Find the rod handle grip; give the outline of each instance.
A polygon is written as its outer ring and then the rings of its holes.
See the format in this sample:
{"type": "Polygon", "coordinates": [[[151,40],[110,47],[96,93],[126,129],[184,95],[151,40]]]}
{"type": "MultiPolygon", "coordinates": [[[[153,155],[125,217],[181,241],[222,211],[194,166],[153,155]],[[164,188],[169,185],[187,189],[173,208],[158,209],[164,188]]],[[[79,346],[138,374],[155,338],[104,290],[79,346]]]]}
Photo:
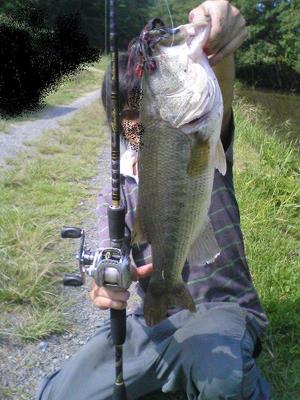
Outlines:
{"type": "Polygon", "coordinates": [[[123,345],[125,341],[126,335],[126,309],[122,310],[119,310],[111,309],[110,312],[111,332],[112,338],[114,345],[123,345]]]}
{"type": "Polygon", "coordinates": [[[114,385],[113,400],[126,400],[127,398],[126,388],[124,383],[119,385],[116,384],[114,385]]]}

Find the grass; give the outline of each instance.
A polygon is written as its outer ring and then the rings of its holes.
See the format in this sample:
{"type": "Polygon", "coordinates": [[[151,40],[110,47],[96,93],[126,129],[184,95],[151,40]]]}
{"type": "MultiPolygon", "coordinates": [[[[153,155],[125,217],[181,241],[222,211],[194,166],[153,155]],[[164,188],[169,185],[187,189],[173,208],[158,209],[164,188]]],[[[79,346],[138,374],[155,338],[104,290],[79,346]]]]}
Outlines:
{"type": "MultiPolygon", "coordinates": [[[[241,214],[241,222],[245,240],[246,252],[255,286],[270,322],[268,333],[264,345],[264,350],[259,359],[259,364],[264,374],[270,383],[272,392],[272,400],[300,400],[300,280],[299,262],[300,248],[299,244],[300,220],[299,156],[296,151],[295,143],[291,142],[289,144],[270,131],[271,122],[266,113],[243,100],[238,99],[234,107],[236,128],[235,149],[235,188],[241,214]]],[[[179,394],[164,395],[158,393],[147,396],[145,400],[173,399],[184,400],[186,396],[179,394]]]]}
{"type": "Polygon", "coordinates": [[[103,72],[109,60],[104,55],[99,62],[93,63],[89,65],[79,72],[64,79],[59,86],[58,90],[51,92],[45,97],[44,102],[46,106],[53,106],[67,104],[79,97],[90,91],[94,90],[99,89],[101,80],[104,72],[103,72]]]}
{"type": "MultiPolygon", "coordinates": [[[[7,316],[7,323],[3,322],[2,326],[9,325],[10,312],[15,312],[21,316],[19,326],[13,328],[10,333],[27,340],[36,340],[56,332],[61,332],[67,328],[66,319],[62,311],[58,282],[62,280],[64,266],[73,262],[72,246],[60,239],[60,228],[66,224],[80,224],[85,215],[77,209],[80,203],[90,198],[89,180],[97,173],[97,161],[102,147],[107,140],[100,128],[104,118],[100,106],[97,102],[77,113],[71,121],[65,122],[63,130],[49,132],[33,142],[28,153],[24,153],[14,161],[10,169],[0,181],[0,235],[1,239],[0,250],[1,263],[0,268],[0,313],[7,316]],[[26,319],[22,314],[26,309],[26,319]]],[[[1,329],[3,334],[8,334],[7,329],[1,329]]]]}
{"type": "MultiPolygon", "coordinates": [[[[76,115],[73,120],[65,123],[63,130],[51,132],[30,144],[28,152],[11,161],[11,169],[0,182],[0,234],[1,238],[0,251],[0,309],[1,317],[8,320],[13,313],[25,314],[23,320],[10,333],[26,340],[36,340],[54,332],[58,333],[68,328],[61,304],[58,282],[62,279],[63,265],[72,263],[73,257],[70,250],[70,244],[59,240],[59,232],[62,225],[79,223],[85,216],[79,212],[78,204],[90,197],[88,181],[97,172],[97,158],[105,141],[99,130],[103,116],[99,106],[94,104],[76,115]]],[[[270,321],[270,326],[264,347],[265,351],[259,361],[262,369],[272,386],[273,400],[300,400],[300,283],[299,260],[299,163],[294,144],[282,141],[271,132],[268,118],[265,112],[239,99],[235,105],[236,130],[235,179],[236,191],[240,207],[242,228],[245,236],[246,252],[254,282],[270,321]]],[[[72,85],[80,91],[87,87],[71,80],[60,88],[60,93],[49,97],[48,104],[70,100],[72,85]]]]}
{"type": "Polygon", "coordinates": [[[108,63],[108,58],[104,55],[98,62],[92,63],[85,66],[77,72],[66,77],[60,82],[56,88],[45,95],[39,109],[33,112],[25,112],[18,116],[11,118],[6,118],[0,117],[0,134],[4,133],[8,134],[10,130],[14,125],[25,121],[37,119],[46,107],[49,107],[68,104],[87,93],[99,89],[103,73],[105,68],[108,63]]]}
{"type": "Polygon", "coordinates": [[[277,400],[300,399],[300,305],[299,234],[300,222],[299,213],[300,201],[299,178],[299,158],[293,143],[287,144],[270,133],[268,117],[258,108],[239,100],[235,106],[236,130],[236,166],[235,173],[236,191],[241,213],[242,228],[245,236],[246,253],[249,261],[254,282],[270,322],[270,326],[265,346],[267,350],[261,358],[260,364],[265,374],[271,383],[273,394],[272,398],[277,400]]]}

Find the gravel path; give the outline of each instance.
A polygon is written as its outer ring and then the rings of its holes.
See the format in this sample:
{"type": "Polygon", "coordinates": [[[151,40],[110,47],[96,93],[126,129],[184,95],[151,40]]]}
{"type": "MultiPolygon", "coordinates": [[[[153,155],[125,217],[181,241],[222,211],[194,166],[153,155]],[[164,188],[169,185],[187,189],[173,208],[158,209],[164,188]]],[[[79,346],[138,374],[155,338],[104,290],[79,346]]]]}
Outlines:
{"type": "Polygon", "coordinates": [[[69,118],[73,117],[75,113],[83,107],[87,106],[100,97],[100,90],[91,92],[67,105],[54,107],[49,108],[42,112],[38,119],[22,122],[15,123],[7,133],[0,133],[0,166],[5,165],[5,159],[8,157],[14,157],[20,150],[24,149],[24,142],[35,138],[42,134],[45,130],[52,129],[59,129],[59,122],[69,118]]]}
{"type": "MultiPolygon", "coordinates": [[[[0,344],[0,399],[21,400],[29,400],[33,399],[38,385],[42,377],[50,373],[54,370],[62,365],[64,361],[77,351],[95,332],[98,328],[108,316],[107,312],[98,310],[92,304],[89,298],[89,289],[91,283],[89,279],[84,286],[78,288],[61,286],[62,294],[65,298],[67,302],[71,300],[73,304],[67,311],[73,325],[72,332],[62,335],[53,335],[45,340],[34,343],[25,344],[13,337],[6,337],[0,344]]],[[[92,201],[86,204],[80,204],[80,211],[89,211],[89,216],[83,227],[86,231],[86,235],[88,243],[93,250],[96,246],[95,203],[96,188],[100,188],[100,178],[101,180],[101,185],[108,183],[110,177],[108,168],[110,157],[110,150],[109,146],[104,146],[99,162],[99,170],[102,175],[92,179],[89,183],[92,201]]],[[[78,241],[70,241],[70,245],[73,246],[75,251],[77,250],[78,241]]],[[[74,265],[77,265],[75,258],[74,259],[74,265]]]]}
{"type": "MultiPolygon", "coordinates": [[[[62,293],[67,302],[71,300],[73,304],[67,311],[73,325],[71,333],[60,335],[53,335],[40,342],[25,344],[13,337],[0,338],[0,400],[33,400],[38,386],[43,376],[47,375],[57,369],[88,340],[109,316],[108,311],[101,311],[92,305],[89,296],[90,280],[83,286],[78,288],[61,286],[62,293]]],[[[14,132],[15,141],[11,140],[11,146],[18,146],[14,153],[21,149],[23,140],[28,139],[28,134],[32,138],[42,133],[43,129],[49,129],[49,123],[53,127],[63,118],[71,117],[78,109],[90,103],[98,96],[100,92],[93,92],[81,99],[65,107],[69,112],[62,113],[59,107],[47,112],[48,118],[32,122],[24,123],[20,133],[14,132]]],[[[110,146],[103,146],[103,151],[99,159],[98,170],[102,173],[88,182],[92,200],[80,206],[80,211],[88,212],[89,216],[82,227],[86,230],[86,236],[89,246],[93,249],[97,247],[95,216],[95,201],[98,187],[108,184],[110,177],[109,167],[110,163],[110,146]]],[[[146,396],[143,400],[186,400],[185,396],[178,394],[164,395],[162,393],[146,396]]],[[[76,252],[78,243],[70,240],[70,244],[76,252]]],[[[7,152],[15,150],[6,145],[7,152]]],[[[2,148],[0,160],[4,153],[2,148]]],[[[74,266],[77,263],[74,257],[74,266]]]]}

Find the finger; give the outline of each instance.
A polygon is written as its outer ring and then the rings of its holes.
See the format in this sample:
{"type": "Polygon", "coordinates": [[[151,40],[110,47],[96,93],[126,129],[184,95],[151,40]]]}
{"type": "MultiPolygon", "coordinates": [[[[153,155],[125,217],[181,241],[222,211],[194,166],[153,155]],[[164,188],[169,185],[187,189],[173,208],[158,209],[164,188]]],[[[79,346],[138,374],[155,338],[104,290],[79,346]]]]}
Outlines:
{"type": "Polygon", "coordinates": [[[235,25],[230,23],[230,19],[229,10],[227,9],[226,15],[221,15],[220,12],[211,12],[211,30],[208,42],[207,41],[206,48],[207,54],[213,54],[217,52],[224,47],[225,47],[228,42],[234,37],[235,25]]]}
{"type": "Polygon", "coordinates": [[[103,310],[109,309],[122,310],[126,308],[127,306],[127,302],[119,301],[115,301],[109,298],[103,297],[96,297],[93,302],[95,304],[94,305],[103,310]]]}
{"type": "Polygon", "coordinates": [[[130,294],[129,291],[125,290],[117,290],[119,291],[110,290],[105,287],[101,287],[98,291],[98,296],[108,298],[114,301],[119,301],[126,302],[129,298],[130,294]]]}
{"type": "Polygon", "coordinates": [[[127,301],[130,295],[129,291],[125,290],[126,289],[122,290],[114,291],[110,290],[105,287],[98,287],[96,284],[92,289],[91,293],[90,294],[91,299],[93,300],[97,297],[104,297],[109,298],[115,301],[127,301]]]}
{"type": "Polygon", "coordinates": [[[236,37],[229,43],[224,47],[216,53],[212,55],[209,59],[210,65],[213,66],[219,63],[223,59],[227,56],[235,52],[235,50],[239,48],[240,46],[244,41],[247,36],[247,31],[243,31],[240,35],[236,37]]]}
{"type": "Polygon", "coordinates": [[[150,263],[143,266],[136,268],[135,273],[134,280],[137,280],[148,277],[149,276],[153,273],[153,265],[154,264],[150,263]]]}
{"type": "Polygon", "coordinates": [[[98,296],[98,291],[99,287],[96,284],[94,280],[92,286],[90,293],[89,294],[91,299],[94,300],[94,298],[98,296]]]}
{"type": "Polygon", "coordinates": [[[153,272],[153,265],[154,264],[150,263],[138,268],[138,279],[141,279],[150,276],[153,272]]]}
{"type": "Polygon", "coordinates": [[[199,6],[190,11],[189,16],[188,14],[188,19],[190,23],[192,23],[196,17],[197,18],[203,16],[207,16],[208,14],[207,15],[206,11],[202,5],[199,6]]]}

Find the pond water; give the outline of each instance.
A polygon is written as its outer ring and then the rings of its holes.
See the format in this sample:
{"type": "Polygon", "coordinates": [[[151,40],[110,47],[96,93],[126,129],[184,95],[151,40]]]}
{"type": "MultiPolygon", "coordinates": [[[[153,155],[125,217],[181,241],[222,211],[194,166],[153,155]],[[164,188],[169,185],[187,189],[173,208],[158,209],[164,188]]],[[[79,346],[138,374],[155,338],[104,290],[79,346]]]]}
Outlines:
{"type": "Polygon", "coordinates": [[[270,118],[269,121],[271,130],[276,131],[278,135],[284,136],[284,138],[288,140],[292,139],[297,141],[297,145],[300,145],[300,95],[283,93],[270,90],[254,89],[244,86],[238,86],[236,93],[239,96],[244,97],[247,101],[264,109],[264,110],[270,118]]]}

